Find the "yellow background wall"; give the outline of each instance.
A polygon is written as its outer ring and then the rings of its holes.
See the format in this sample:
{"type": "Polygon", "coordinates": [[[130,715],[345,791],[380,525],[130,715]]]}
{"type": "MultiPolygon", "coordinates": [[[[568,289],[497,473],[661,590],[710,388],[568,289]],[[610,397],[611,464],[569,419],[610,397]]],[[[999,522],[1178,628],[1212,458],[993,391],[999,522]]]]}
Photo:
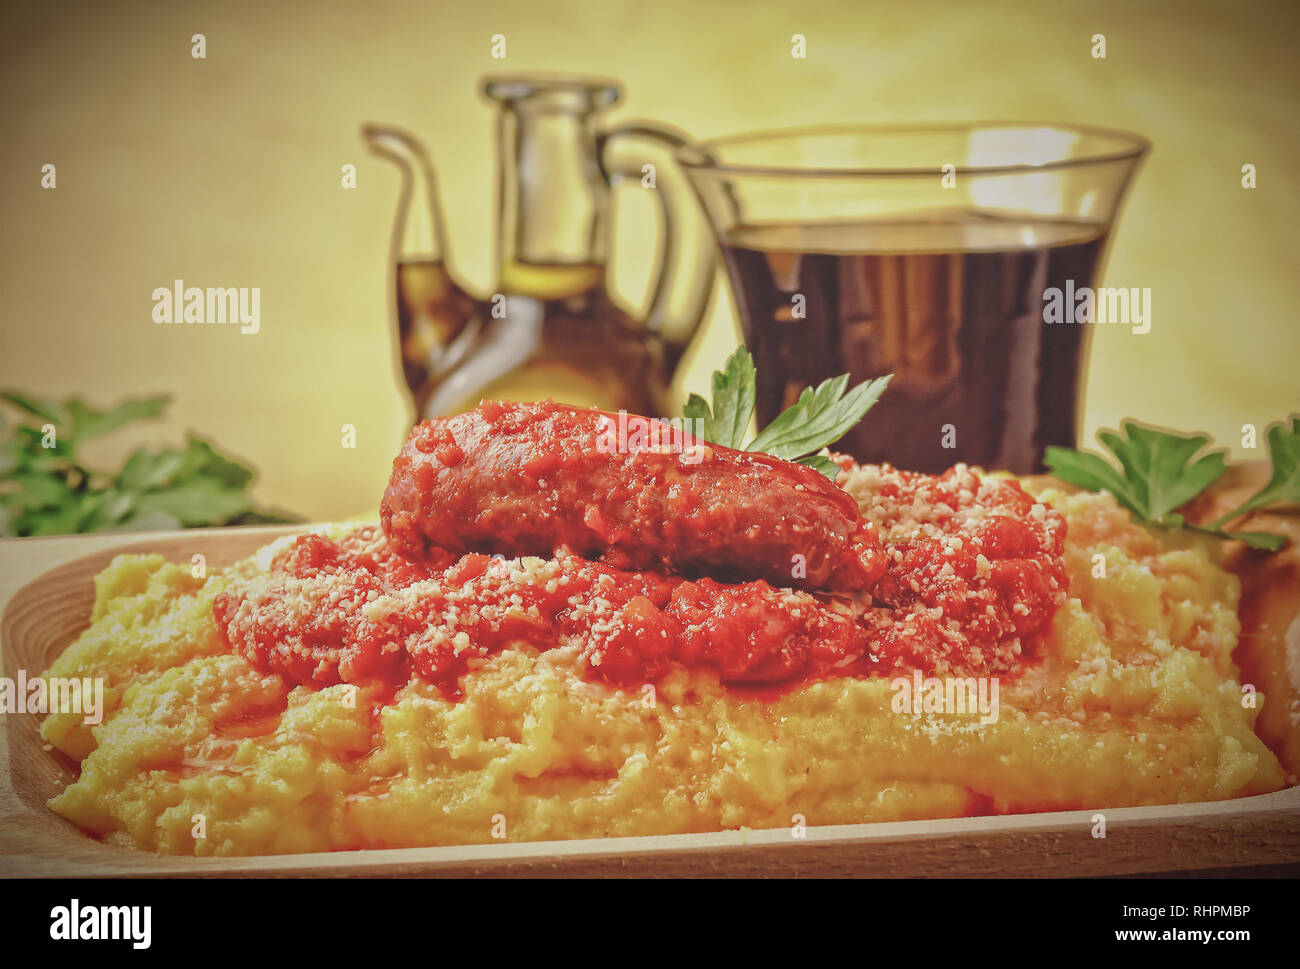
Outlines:
{"type": "MultiPolygon", "coordinates": [[[[320,520],[373,509],[406,426],[391,362],[386,257],[397,172],[364,152],[356,132],[363,119],[398,123],[425,137],[440,172],[456,267],[474,289],[492,286],[493,114],[476,93],[480,73],[508,70],[576,71],[617,76],[629,90],[622,116],[665,119],[701,137],[795,124],[1006,118],[1086,122],[1144,132],[1155,144],[1121,218],[1104,281],[1153,289],[1151,333],[1098,328],[1088,386],[1085,434],[1131,415],[1236,442],[1242,422],[1266,423],[1299,408],[1300,194],[1295,176],[1300,4],[1196,2],[758,2],[683,0],[572,2],[72,3],[5,4],[0,42],[0,183],[0,386],[106,402],[127,393],[173,392],[167,423],[131,430],[104,458],[144,440],[176,440],[193,428],[259,466],[258,497],[320,520]],[[179,277],[196,286],[259,286],[262,331],[153,325],[151,292],[179,277]],[[357,164],[358,188],[340,188],[340,165],[357,164]],[[508,59],[492,60],[489,38],[506,34],[508,59]],[[40,168],[57,165],[58,189],[41,190],[40,168]],[[190,36],[207,36],[207,60],[190,58],[190,36]],[[1108,59],[1090,57],[1090,36],[1106,34],[1108,59]],[[789,56],[793,33],[807,35],[807,60],[789,56]],[[339,446],[344,422],[359,428],[355,451],[339,446]],[[1240,167],[1258,167],[1258,189],[1241,189],[1240,167]]],[[[685,384],[699,390],[733,343],[730,294],[724,289],[685,384]]],[[[644,282],[645,226],[625,231],[617,266],[629,292],[644,282]]]]}

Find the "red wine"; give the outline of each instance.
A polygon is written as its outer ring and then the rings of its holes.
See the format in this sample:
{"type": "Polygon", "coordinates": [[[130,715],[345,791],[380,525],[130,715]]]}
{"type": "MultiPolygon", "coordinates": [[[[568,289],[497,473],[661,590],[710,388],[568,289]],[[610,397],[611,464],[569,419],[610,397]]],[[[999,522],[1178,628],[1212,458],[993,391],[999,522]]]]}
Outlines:
{"type": "Polygon", "coordinates": [[[1081,370],[1090,329],[1085,325],[1043,323],[1043,290],[1073,280],[1076,288],[1093,285],[1105,239],[1105,228],[1091,223],[999,218],[972,212],[947,212],[930,220],[743,226],[730,232],[723,249],[735,290],[743,332],[757,369],[757,411],[764,425],[794,401],[804,387],[848,371],[855,382],[890,372],[896,376],[870,414],[835,447],[867,462],[887,462],[912,471],[939,472],[959,461],[1021,473],[1039,472],[1046,445],[1075,445],[1081,370]]]}

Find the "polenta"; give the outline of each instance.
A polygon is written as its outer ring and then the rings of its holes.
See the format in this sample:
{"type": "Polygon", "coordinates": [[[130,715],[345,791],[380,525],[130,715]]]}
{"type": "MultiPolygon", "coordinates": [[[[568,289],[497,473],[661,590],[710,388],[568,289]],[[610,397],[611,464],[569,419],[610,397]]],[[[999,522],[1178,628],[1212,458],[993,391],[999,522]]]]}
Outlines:
{"type": "Polygon", "coordinates": [[[81,764],[78,778],[49,804],[96,838],[164,853],[236,855],[668,833],[788,826],[796,814],[817,825],[1213,800],[1274,791],[1287,781],[1275,758],[1252,731],[1259,702],[1245,703],[1232,656],[1239,630],[1237,580],[1214,564],[1212,543],[1134,525],[1109,495],[1076,493],[955,469],[947,486],[1014,491],[1059,569],[1000,566],[1031,559],[986,529],[988,514],[901,491],[902,472],[847,463],[839,481],[880,535],[898,590],[888,611],[857,599],[695,580],[662,588],[644,575],[603,568],[589,576],[577,559],[464,557],[439,571],[401,576],[374,564],[384,545],[379,529],[327,528],[312,540],[288,539],[204,580],[158,556],[120,556],[98,577],[91,625],[46,674],[104,678],[106,713],[97,727],[57,712],[43,721],[43,736],[81,764]],[[995,683],[997,710],[921,710],[898,696],[911,677],[995,683]],[[720,650],[708,637],[756,615],[779,626],[784,640],[755,661],[720,650]],[[360,548],[348,570],[315,559],[350,542],[360,548]],[[470,594],[491,613],[493,638],[466,619],[470,594]],[[984,626],[1003,604],[1008,612],[994,634],[984,626]],[[933,554],[920,563],[907,557],[926,541],[933,554]],[[751,675],[776,667],[785,678],[751,675]]]}

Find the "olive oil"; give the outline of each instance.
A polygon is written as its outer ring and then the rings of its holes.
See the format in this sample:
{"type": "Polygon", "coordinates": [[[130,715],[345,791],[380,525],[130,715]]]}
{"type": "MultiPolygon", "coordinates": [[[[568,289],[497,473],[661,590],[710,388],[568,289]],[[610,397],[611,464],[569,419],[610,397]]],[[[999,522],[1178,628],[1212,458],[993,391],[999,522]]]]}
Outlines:
{"type": "Polygon", "coordinates": [[[644,414],[659,414],[666,382],[660,353],[650,336],[608,298],[602,267],[593,265],[519,266],[503,277],[503,292],[486,301],[476,301],[457,287],[439,264],[403,263],[398,265],[398,315],[404,375],[421,418],[464,411],[485,398],[524,401],[548,397],[564,403],[644,414]]]}

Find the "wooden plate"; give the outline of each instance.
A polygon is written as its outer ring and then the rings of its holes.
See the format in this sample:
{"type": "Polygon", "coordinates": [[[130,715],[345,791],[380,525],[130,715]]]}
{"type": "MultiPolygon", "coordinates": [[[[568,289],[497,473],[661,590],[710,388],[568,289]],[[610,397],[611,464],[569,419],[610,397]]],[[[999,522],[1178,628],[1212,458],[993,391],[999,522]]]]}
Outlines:
{"type": "MultiPolygon", "coordinates": [[[[180,858],[101,844],[49,810],[45,802],[75,776],[75,763],[42,745],[37,715],[0,715],[0,876],[219,875],[529,874],[536,875],[756,875],[760,874],[942,876],[1087,876],[1300,863],[1300,788],[1220,802],[1106,810],[1106,838],[1093,839],[1094,811],[815,827],[798,839],[787,829],[680,835],[228,858],[180,858]]],[[[202,529],[136,536],[78,536],[0,541],[0,642],[5,676],[15,677],[19,668],[38,675],[87,624],[93,600],[93,576],[122,552],[156,552],[185,563],[196,553],[205,554],[209,568],[222,568],[293,528],[202,529]]]]}

